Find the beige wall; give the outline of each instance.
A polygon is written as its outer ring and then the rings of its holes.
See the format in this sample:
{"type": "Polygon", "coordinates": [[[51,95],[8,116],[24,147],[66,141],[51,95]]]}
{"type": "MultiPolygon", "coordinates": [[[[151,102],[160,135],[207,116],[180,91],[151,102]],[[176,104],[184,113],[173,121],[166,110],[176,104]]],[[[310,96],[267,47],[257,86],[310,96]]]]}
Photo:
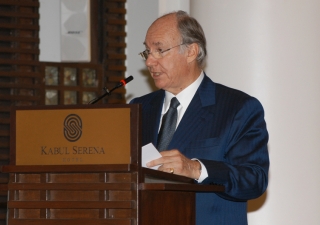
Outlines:
{"type": "Polygon", "coordinates": [[[207,63],[206,72],[213,80],[244,91],[258,98],[264,105],[270,138],[269,147],[271,162],[269,185],[267,194],[255,201],[250,201],[250,206],[249,221],[249,225],[283,225],[320,224],[320,196],[319,192],[320,184],[320,121],[320,28],[320,0],[293,0],[289,1],[279,0],[258,1],[250,0],[237,1],[227,0],[191,0],[191,14],[198,19],[203,26],[207,37],[209,57],[207,63]]]}
{"type": "MultiPolygon", "coordinates": [[[[259,199],[249,202],[249,225],[299,225],[304,224],[313,225],[320,224],[319,204],[320,200],[320,177],[318,173],[320,169],[320,83],[320,0],[266,0],[262,1],[250,0],[235,1],[227,0],[190,0],[190,12],[192,16],[196,17],[203,26],[207,37],[209,54],[205,71],[214,81],[242,90],[258,98],[264,105],[270,138],[269,147],[271,162],[269,186],[266,194],[259,199]]],[[[171,1],[165,0],[152,1],[148,0],[129,0],[128,5],[128,73],[134,76],[135,80],[127,86],[127,99],[147,93],[152,90],[143,62],[137,57],[137,53],[143,48],[142,42],[147,28],[150,24],[159,14],[159,8],[171,1]]],[[[172,9],[178,0],[166,7],[172,9]]]]}

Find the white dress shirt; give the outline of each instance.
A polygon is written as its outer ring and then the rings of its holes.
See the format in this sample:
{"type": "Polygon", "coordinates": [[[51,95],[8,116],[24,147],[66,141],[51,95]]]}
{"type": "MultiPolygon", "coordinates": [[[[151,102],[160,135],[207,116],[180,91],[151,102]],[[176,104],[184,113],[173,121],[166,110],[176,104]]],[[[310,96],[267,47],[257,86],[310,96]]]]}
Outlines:
{"type": "MultiPolygon", "coordinates": [[[[160,130],[163,115],[167,112],[170,106],[170,102],[173,97],[176,97],[180,103],[180,104],[177,109],[178,113],[177,124],[176,126],[177,128],[184,114],[190,103],[201,83],[204,77],[204,75],[203,71],[202,71],[199,77],[191,84],[190,85],[175,96],[175,95],[167,91],[165,91],[165,97],[162,109],[161,118],[159,129],[160,130]]],[[[195,158],[191,160],[198,160],[201,165],[201,173],[199,179],[197,180],[200,184],[204,179],[208,177],[208,174],[206,169],[202,162],[195,158]]]]}

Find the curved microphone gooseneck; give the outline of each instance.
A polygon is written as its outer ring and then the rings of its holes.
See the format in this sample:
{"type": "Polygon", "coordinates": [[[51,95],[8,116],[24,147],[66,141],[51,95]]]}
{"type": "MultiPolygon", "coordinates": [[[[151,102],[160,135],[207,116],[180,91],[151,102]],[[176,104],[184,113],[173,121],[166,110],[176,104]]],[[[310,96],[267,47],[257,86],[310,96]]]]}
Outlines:
{"type": "Polygon", "coordinates": [[[106,96],[109,95],[116,89],[126,85],[128,83],[133,80],[133,76],[129,76],[128,78],[120,80],[118,84],[112,89],[109,91],[106,87],[102,88],[105,90],[105,93],[102,95],[90,101],[88,104],[94,104],[106,96]]]}

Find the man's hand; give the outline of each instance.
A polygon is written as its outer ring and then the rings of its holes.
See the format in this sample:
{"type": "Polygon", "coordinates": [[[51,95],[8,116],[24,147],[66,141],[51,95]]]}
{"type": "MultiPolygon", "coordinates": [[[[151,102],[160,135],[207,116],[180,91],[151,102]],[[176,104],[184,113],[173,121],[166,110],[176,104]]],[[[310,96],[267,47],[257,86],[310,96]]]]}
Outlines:
{"type": "Polygon", "coordinates": [[[163,151],[159,153],[163,156],[162,157],[155,160],[151,161],[147,164],[148,167],[152,167],[158,165],[162,165],[157,169],[164,172],[172,173],[194,179],[198,179],[200,176],[201,171],[201,167],[200,163],[196,160],[193,160],[189,159],[182,154],[176,149],[172,149],[174,150],[163,151]]]}

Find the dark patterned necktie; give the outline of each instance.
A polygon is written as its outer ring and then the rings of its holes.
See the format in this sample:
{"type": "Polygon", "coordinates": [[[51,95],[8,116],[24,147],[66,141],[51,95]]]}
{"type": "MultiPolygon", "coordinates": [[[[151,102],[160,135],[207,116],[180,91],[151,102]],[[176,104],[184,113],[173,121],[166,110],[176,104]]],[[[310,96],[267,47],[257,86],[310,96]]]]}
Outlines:
{"type": "Polygon", "coordinates": [[[159,152],[160,151],[166,150],[172,138],[176,128],[177,120],[177,108],[180,104],[176,97],[175,97],[171,99],[170,107],[169,110],[165,113],[162,119],[162,123],[158,136],[158,142],[157,146],[159,152]]]}

